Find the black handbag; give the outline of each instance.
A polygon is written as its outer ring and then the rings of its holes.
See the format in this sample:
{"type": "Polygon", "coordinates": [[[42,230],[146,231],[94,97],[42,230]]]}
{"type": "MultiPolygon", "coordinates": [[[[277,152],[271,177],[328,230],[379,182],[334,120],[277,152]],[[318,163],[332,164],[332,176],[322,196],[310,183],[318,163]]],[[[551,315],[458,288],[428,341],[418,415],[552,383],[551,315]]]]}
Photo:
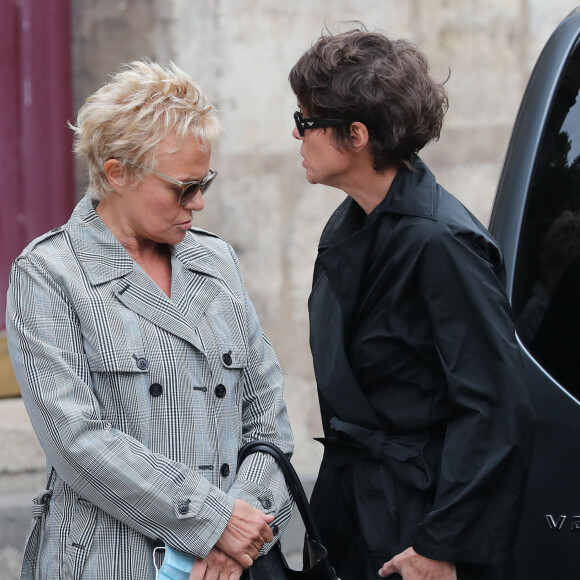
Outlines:
{"type": "Polygon", "coordinates": [[[242,573],[242,580],[285,580],[289,579],[304,580],[339,580],[329,561],[327,551],[322,543],[311,512],[308,500],[296,471],[284,453],[275,445],[269,442],[261,441],[253,441],[243,446],[239,451],[238,462],[238,467],[248,455],[258,452],[266,453],[272,456],[276,460],[284,475],[286,483],[302,518],[306,532],[305,537],[305,542],[308,564],[303,570],[294,570],[290,568],[283,554],[279,541],[273,546],[267,554],[258,558],[251,567],[242,573]]]}

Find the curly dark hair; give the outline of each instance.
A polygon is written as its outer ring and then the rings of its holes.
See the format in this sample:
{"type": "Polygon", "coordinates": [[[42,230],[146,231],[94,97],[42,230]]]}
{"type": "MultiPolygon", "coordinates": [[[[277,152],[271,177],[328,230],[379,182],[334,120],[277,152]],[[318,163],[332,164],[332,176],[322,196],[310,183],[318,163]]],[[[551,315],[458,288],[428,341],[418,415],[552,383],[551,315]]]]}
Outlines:
{"type": "MultiPolygon", "coordinates": [[[[303,54],[289,74],[290,85],[308,116],[345,119],[348,123],[359,121],[368,128],[374,170],[380,171],[401,160],[408,164],[413,155],[430,142],[439,138],[444,116],[448,108],[448,99],[443,85],[434,81],[429,74],[429,67],[426,57],[415,45],[404,40],[390,40],[381,34],[359,29],[334,35],[323,33],[310,49],[303,54]]],[[[349,124],[333,128],[333,141],[337,147],[348,151],[352,146],[349,124]]]]}

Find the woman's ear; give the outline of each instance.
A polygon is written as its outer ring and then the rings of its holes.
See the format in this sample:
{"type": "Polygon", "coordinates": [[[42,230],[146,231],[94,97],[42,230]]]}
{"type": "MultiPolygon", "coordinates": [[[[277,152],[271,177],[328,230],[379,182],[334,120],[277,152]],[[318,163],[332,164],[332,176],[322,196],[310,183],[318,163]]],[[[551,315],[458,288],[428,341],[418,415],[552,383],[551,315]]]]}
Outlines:
{"type": "Polygon", "coordinates": [[[365,148],[369,140],[369,133],[367,127],[363,123],[359,122],[354,122],[350,124],[350,133],[352,145],[354,151],[360,151],[365,148]]]}
{"type": "Polygon", "coordinates": [[[126,183],[126,179],[125,168],[119,159],[111,158],[104,163],[104,171],[109,185],[115,190],[122,188],[126,183]]]}

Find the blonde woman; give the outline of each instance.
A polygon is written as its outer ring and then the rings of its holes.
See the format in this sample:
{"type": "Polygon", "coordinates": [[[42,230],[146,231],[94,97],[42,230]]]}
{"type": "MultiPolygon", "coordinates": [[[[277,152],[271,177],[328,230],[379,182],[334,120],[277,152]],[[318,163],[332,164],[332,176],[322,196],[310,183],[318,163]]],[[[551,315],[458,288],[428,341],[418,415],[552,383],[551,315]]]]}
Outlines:
{"type": "Polygon", "coordinates": [[[196,557],[191,578],[236,579],[272,542],[289,517],[291,505],[281,473],[271,459],[258,454],[247,459],[237,473],[237,451],[246,440],[267,439],[289,454],[294,446],[283,399],[281,368],[245,290],[235,253],[221,238],[193,227],[194,214],[204,209],[204,195],[218,175],[211,167],[211,151],[223,131],[216,111],[191,78],[174,65],[165,67],[149,62],[135,62],[122,68],[111,81],[86,100],[75,125],[76,152],[87,160],[90,181],[88,190],[66,224],[33,241],[13,263],[8,297],[7,330],[10,353],[25,405],[47,458],[50,501],[37,500],[35,521],[26,549],[22,578],[154,579],[153,549],[164,543],[196,557]]]}

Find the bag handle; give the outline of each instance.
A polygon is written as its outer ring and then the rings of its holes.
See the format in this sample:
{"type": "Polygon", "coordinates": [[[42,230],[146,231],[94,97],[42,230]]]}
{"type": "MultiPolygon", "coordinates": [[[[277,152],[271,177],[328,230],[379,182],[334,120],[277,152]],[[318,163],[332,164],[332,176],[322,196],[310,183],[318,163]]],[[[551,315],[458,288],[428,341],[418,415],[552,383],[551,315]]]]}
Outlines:
{"type": "Polygon", "coordinates": [[[302,518],[306,532],[309,538],[322,545],[322,543],[313,516],[311,512],[309,503],[299,477],[287,456],[274,444],[266,441],[253,441],[246,444],[239,450],[238,459],[238,468],[242,464],[243,460],[251,454],[258,452],[269,454],[276,460],[285,478],[286,484],[291,493],[302,518]]]}

